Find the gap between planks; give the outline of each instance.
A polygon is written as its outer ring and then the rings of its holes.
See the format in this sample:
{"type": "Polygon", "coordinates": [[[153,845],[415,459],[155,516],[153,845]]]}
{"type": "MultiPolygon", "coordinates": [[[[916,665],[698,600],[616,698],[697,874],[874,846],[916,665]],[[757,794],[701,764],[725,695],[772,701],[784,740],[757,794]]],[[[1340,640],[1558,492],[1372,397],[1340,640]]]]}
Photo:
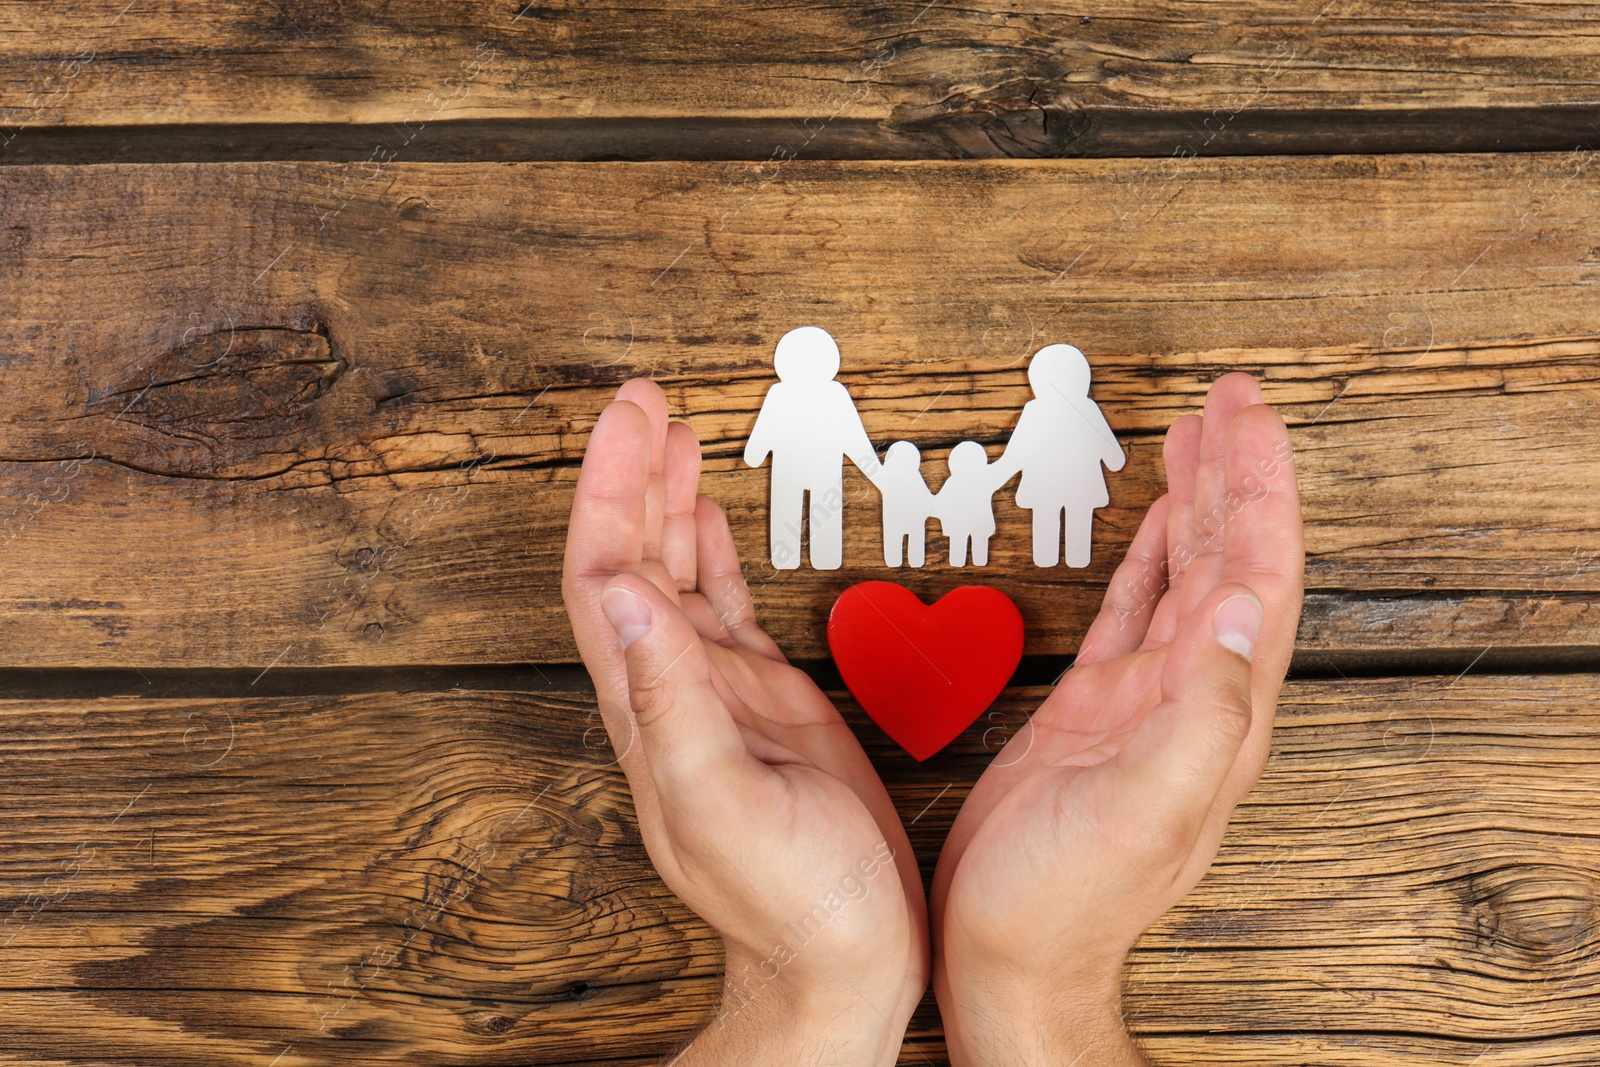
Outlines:
{"type": "Polygon", "coordinates": [[[1442,108],[1415,115],[1380,109],[1284,109],[1234,114],[1226,136],[1194,146],[1195,132],[1213,118],[1211,111],[1093,108],[1057,113],[1053,126],[1070,134],[952,140],[867,119],[835,119],[799,147],[796,119],[464,119],[432,122],[427,137],[402,141],[394,124],[276,123],[33,127],[0,150],[0,165],[93,165],[117,163],[364,162],[386,148],[410,162],[525,162],[712,161],[784,163],[791,159],[903,161],[949,159],[1162,157],[1575,151],[1594,144],[1600,124],[1600,106],[1577,105],[1560,107],[1442,108]]]}
{"type": "MultiPolygon", "coordinates": [[[[385,667],[192,668],[0,668],[0,700],[88,700],[113,697],[143,697],[155,699],[332,696],[388,692],[501,691],[545,693],[590,693],[593,687],[583,666],[569,663],[385,667]]],[[[1467,676],[1600,673],[1600,649],[1488,648],[1480,650],[1426,649],[1397,653],[1296,651],[1289,674],[1290,679],[1315,680],[1374,678],[1434,680],[1467,676]]],[[[1072,656],[1026,655],[1006,688],[1050,686],[1072,665],[1072,656]]],[[[791,661],[827,691],[842,692],[845,686],[832,659],[798,659],[791,661]]]]}

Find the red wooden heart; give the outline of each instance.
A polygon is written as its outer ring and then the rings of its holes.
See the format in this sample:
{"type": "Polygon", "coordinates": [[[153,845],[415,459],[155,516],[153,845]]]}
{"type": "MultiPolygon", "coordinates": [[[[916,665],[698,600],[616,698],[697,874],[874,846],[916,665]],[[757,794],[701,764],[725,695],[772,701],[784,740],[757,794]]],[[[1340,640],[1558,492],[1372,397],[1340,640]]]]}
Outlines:
{"type": "Polygon", "coordinates": [[[847,588],[832,607],[827,628],[829,644],[845,684],[870,717],[917,761],[926,760],[954,740],[1001,693],[1019,662],[1023,646],[1023,623],[1019,610],[1006,594],[986,586],[959,586],[929,607],[907,588],[891,582],[870,581],[847,588]]]}

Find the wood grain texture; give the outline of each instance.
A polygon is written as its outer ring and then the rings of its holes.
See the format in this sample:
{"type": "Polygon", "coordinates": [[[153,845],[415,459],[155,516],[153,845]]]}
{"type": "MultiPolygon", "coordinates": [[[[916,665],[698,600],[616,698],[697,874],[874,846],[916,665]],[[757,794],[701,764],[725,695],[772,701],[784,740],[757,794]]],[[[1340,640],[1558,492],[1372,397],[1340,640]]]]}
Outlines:
{"type": "MultiPolygon", "coordinates": [[[[1600,335],[1593,312],[1600,248],[1595,4],[1566,2],[1038,4],[538,4],[385,0],[46,5],[0,0],[0,687],[51,698],[0,699],[0,1065],[655,1065],[716,1012],[722,961],[716,938],[654,876],[571,645],[556,586],[575,469],[599,408],[626,376],[653,375],[709,446],[704,487],[727,505],[763,618],[791,655],[822,658],[825,610],[851,581],[894,576],[929,596],[978,579],[1021,603],[1036,657],[1071,653],[1144,508],[1161,492],[1160,432],[1226,370],[1253,371],[1290,422],[1305,492],[1309,588],[1295,664],[1328,679],[1289,682],[1271,762],[1202,885],[1142,940],[1126,973],[1129,1020],[1155,1063],[1280,1067],[1569,1067],[1600,1062],[1600,675],[1470,675],[1600,663],[1600,335]],[[1097,522],[1093,566],[1041,572],[1026,559],[1026,516],[1002,492],[991,568],[891,573],[878,565],[875,495],[851,474],[845,569],[829,575],[766,568],[766,475],[738,463],[780,334],[807,322],[831,329],[873,440],[915,439],[936,486],[951,445],[973,437],[997,452],[1026,398],[1026,356],[1057,340],[1090,354],[1100,403],[1131,456],[1097,522]],[[699,164],[494,165],[483,160],[703,159],[699,164]],[[327,163],[55,167],[29,163],[257,160],[327,163]],[[1428,157],[1347,153],[1520,150],[1549,154],[1428,157]],[[1106,157],[1147,160],[971,163],[971,157],[1106,157]],[[1346,679],[1344,672],[1424,671],[1418,679],[1346,679]]],[[[926,873],[970,783],[1043,695],[1015,688],[941,757],[916,765],[844,703],[903,814],[926,873]]],[[[914,1017],[902,1064],[946,1064],[931,996],[914,1017]]]]}
{"type": "Polygon", "coordinates": [[[1342,656],[1420,648],[1595,650],[1600,417],[1593,288],[1600,271],[1600,195],[1567,155],[1195,160],[1166,180],[1141,161],[793,165],[748,186],[717,164],[390,165],[373,177],[335,164],[14,168],[0,175],[8,241],[0,247],[1,482],[11,503],[0,533],[0,638],[11,666],[212,667],[550,662],[575,658],[556,586],[571,489],[589,429],[617,383],[634,374],[656,377],[708,449],[703,488],[727,506],[762,616],[791,656],[821,657],[824,612],[848,582],[883,576],[875,493],[852,471],[847,481],[845,569],[832,573],[767,568],[767,476],[738,459],[766,387],[775,339],[796,324],[823,324],[840,340],[847,383],[878,446],[903,436],[922,444],[931,485],[955,441],[977,438],[995,455],[1027,398],[1026,359],[1045,342],[1074,342],[1095,366],[1094,395],[1131,456],[1098,516],[1090,568],[1040,570],[1026,557],[1027,516],[1001,491],[989,568],[900,573],[928,597],[975,578],[1006,590],[1023,606],[1032,654],[1071,653],[1143,511],[1163,490],[1159,435],[1225,370],[1252,371],[1290,422],[1302,479],[1309,552],[1305,667],[1328,671],[1342,656]]]}
{"type": "Polygon", "coordinates": [[[1331,5],[1281,2],[1173,3],[1136,10],[1104,0],[1017,6],[1003,3],[786,4],[536,4],[280,0],[267,5],[230,0],[197,8],[155,4],[49,7],[11,0],[0,6],[0,134],[36,128],[257,124],[367,124],[389,149],[407,151],[448,120],[762,120],[763,151],[845,147],[876,129],[877,152],[948,155],[1039,155],[1116,150],[1257,152],[1304,143],[1320,128],[1341,137],[1436,139],[1444,148],[1489,126],[1513,140],[1568,107],[1555,123],[1571,131],[1566,147],[1589,138],[1600,81],[1594,63],[1593,4],[1522,2],[1483,6],[1361,0],[1331,5]]]}
{"type": "MultiPolygon", "coordinates": [[[[7,743],[0,751],[0,983],[7,1007],[0,1062],[314,1065],[352,1056],[367,1064],[643,1064],[673,1049],[715,1011],[721,962],[717,940],[655,878],[636,833],[629,800],[587,695],[463,692],[242,700],[3,701],[7,743]]],[[[1127,974],[1127,1011],[1156,1063],[1369,1067],[1394,1063],[1566,1067],[1600,1057],[1596,918],[1600,894],[1600,722],[1592,698],[1596,676],[1290,682],[1267,775],[1237,815],[1218,862],[1195,892],[1141,941],[1127,974]]],[[[947,752],[921,765],[898,752],[851,706],[846,709],[890,787],[926,868],[980,769],[1043,695],[1014,689],[947,752]]],[[[918,1014],[901,1063],[944,1063],[931,999],[918,1014]]]]}

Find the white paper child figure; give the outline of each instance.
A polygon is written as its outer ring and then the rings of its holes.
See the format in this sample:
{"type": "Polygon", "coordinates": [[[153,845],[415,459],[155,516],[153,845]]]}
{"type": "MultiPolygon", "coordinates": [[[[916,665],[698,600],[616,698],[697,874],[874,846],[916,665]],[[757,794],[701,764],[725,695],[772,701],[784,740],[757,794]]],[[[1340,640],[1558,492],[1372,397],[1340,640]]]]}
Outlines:
{"type": "Polygon", "coordinates": [[[921,472],[919,449],[909,441],[896,441],[888,447],[876,484],[882,496],[884,557],[886,567],[902,566],[902,547],[906,564],[912,567],[922,567],[925,561],[926,525],[935,508],[935,497],[929,490],[921,472]]]}
{"type": "Polygon", "coordinates": [[[994,466],[1001,485],[1020,469],[1022,475],[1016,498],[1017,505],[1033,511],[1033,555],[1036,566],[1049,567],[1058,563],[1065,533],[1065,559],[1068,567],[1084,567],[1090,563],[1093,511],[1109,502],[1102,462],[1113,472],[1122,469],[1126,457],[1095,402],[1089,398],[1090,368],[1082,353],[1071,345],[1055,344],[1041,349],[1030,362],[1027,376],[1035,398],[1024,406],[1002,456],[994,466]]]}
{"type": "Polygon", "coordinates": [[[841,567],[843,539],[843,458],[847,457],[874,481],[881,466],[846,387],[833,380],[840,366],[840,354],[832,337],[822,328],[807,326],[788,331],[778,342],[773,360],[779,381],[768,390],[745,450],[745,463],[759,468],[770,452],[773,458],[770,510],[772,565],[783,570],[800,567],[803,508],[809,520],[809,557],[812,568],[827,571],[841,567]]]}
{"type": "Polygon", "coordinates": [[[949,475],[935,499],[935,512],[939,518],[942,532],[949,540],[950,564],[956,567],[965,566],[970,540],[972,563],[977,566],[986,566],[988,540],[996,530],[991,497],[1005,479],[998,479],[998,465],[990,466],[983,446],[975,441],[964,441],[955,446],[948,459],[949,475]]]}

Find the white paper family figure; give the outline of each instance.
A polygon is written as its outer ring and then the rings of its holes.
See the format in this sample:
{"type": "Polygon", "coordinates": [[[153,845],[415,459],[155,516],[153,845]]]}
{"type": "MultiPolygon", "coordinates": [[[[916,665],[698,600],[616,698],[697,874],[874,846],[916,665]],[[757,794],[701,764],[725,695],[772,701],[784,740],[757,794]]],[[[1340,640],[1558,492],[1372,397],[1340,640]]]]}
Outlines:
{"type": "Polygon", "coordinates": [[[996,468],[1000,485],[1020,470],[1022,475],[1015,500],[1018,506],[1032,511],[1034,563],[1047,568],[1059,562],[1064,532],[1066,565],[1079,569],[1090,563],[1093,511],[1110,502],[1101,463],[1114,472],[1124,467],[1126,457],[1095,402],[1089,398],[1090,367],[1078,348],[1059,343],[1042,348],[1029,363],[1028,379],[1035,398],[1026,403],[996,468]]]}
{"type": "Polygon", "coordinates": [[[881,494],[885,565],[895,567],[902,565],[902,549],[908,566],[921,567],[925,563],[926,525],[935,510],[935,496],[928,488],[920,470],[920,452],[912,442],[903,440],[892,443],[887,450],[876,485],[881,494]]]}
{"type": "Polygon", "coordinates": [[[810,562],[814,570],[838,569],[842,563],[843,533],[843,458],[849,458],[871,480],[875,480],[881,466],[846,386],[833,380],[841,364],[837,345],[825,329],[802,326],[783,335],[775,349],[774,363],[779,382],[769,388],[744,452],[745,463],[759,468],[770,452],[773,458],[770,510],[770,535],[773,566],[786,570],[800,566],[803,509],[809,524],[810,562]]]}
{"type": "Polygon", "coordinates": [[[989,540],[995,532],[992,495],[1020,471],[1017,505],[1033,512],[1033,556],[1036,566],[1049,567],[1059,563],[1064,538],[1068,567],[1089,565],[1093,512],[1110,501],[1101,464],[1116,472],[1126,458],[1097,405],[1088,396],[1091,369],[1080,351],[1068,344],[1049,345],[1034,355],[1027,372],[1034,398],[1026,404],[1000,458],[991,464],[982,443],[963,440],[952,449],[948,461],[949,474],[937,495],[929,490],[921,472],[919,450],[911,441],[894,441],[881,464],[846,388],[834,379],[841,362],[836,344],[824,329],[803,326],[784,335],[774,352],[778,383],[769,388],[745,449],[745,462],[755,468],[773,456],[770,525],[773,566],[784,570],[800,565],[803,514],[809,523],[811,567],[824,571],[841,567],[843,538],[843,460],[849,457],[881,493],[885,565],[924,566],[927,519],[938,518],[952,566],[986,565],[989,540]]]}
{"type": "Polygon", "coordinates": [[[948,457],[948,477],[935,498],[935,515],[939,520],[942,534],[949,539],[949,558],[952,566],[965,566],[970,544],[973,565],[987,565],[988,541],[996,529],[992,505],[992,496],[1007,478],[997,476],[981,443],[969,440],[958,443],[948,457]]]}

